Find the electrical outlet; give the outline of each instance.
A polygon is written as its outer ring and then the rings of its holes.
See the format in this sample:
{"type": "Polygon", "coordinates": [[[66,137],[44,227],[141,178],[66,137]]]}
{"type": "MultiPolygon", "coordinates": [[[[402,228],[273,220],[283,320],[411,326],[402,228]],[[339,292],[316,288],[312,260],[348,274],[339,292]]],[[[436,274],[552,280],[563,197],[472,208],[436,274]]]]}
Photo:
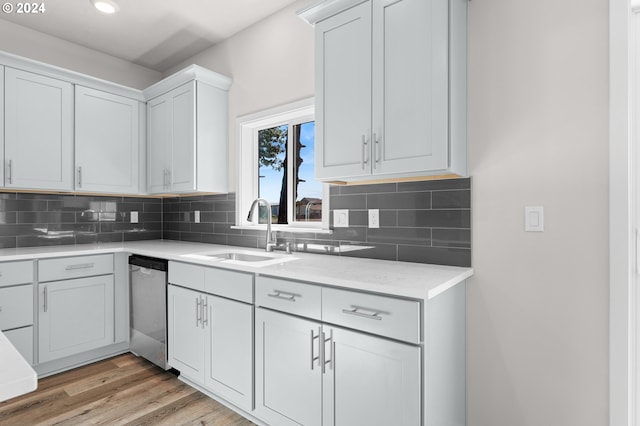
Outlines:
{"type": "Polygon", "coordinates": [[[201,211],[198,210],[194,211],[194,223],[200,223],[200,212],[201,211]]]}
{"type": "Polygon", "coordinates": [[[347,209],[337,209],[339,210],[334,210],[333,219],[333,224],[334,228],[343,227],[348,227],[349,225],[349,210],[347,209]]]}
{"type": "Polygon", "coordinates": [[[368,212],[368,227],[371,228],[379,228],[380,224],[379,223],[379,209],[369,209],[368,212]]]}
{"type": "Polygon", "coordinates": [[[136,211],[131,211],[130,214],[130,222],[133,223],[138,223],[138,212],[136,211]]]}

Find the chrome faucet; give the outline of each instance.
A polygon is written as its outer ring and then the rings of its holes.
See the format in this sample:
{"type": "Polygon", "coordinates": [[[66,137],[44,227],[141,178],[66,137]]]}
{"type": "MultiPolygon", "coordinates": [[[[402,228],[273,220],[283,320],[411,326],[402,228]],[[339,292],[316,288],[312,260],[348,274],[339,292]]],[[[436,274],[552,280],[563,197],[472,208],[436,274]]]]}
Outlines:
{"type": "Polygon", "coordinates": [[[249,213],[247,218],[248,222],[253,220],[253,213],[256,206],[262,203],[266,206],[267,210],[267,225],[266,238],[265,251],[272,252],[277,245],[275,235],[272,235],[272,218],[271,207],[270,203],[266,200],[261,198],[256,198],[253,202],[250,208],[249,213]]]}

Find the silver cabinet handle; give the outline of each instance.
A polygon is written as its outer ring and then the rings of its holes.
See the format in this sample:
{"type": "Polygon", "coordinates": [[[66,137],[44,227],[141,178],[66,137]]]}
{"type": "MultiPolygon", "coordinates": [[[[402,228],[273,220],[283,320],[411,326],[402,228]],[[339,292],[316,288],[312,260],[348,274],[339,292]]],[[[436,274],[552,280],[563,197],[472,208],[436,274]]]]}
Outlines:
{"type": "Polygon", "coordinates": [[[11,158],[8,162],[8,171],[7,169],[8,175],[8,183],[10,184],[14,183],[12,181],[13,170],[12,161],[11,158]]]}
{"type": "Polygon", "coordinates": [[[376,168],[378,163],[380,163],[380,142],[378,138],[376,133],[373,134],[374,146],[374,161],[373,165],[375,169],[376,168]]]}
{"type": "Polygon", "coordinates": [[[267,294],[268,297],[272,297],[275,298],[292,302],[296,302],[296,297],[302,297],[301,295],[282,291],[278,290],[274,290],[274,294],[267,294]]]}
{"type": "Polygon", "coordinates": [[[357,306],[351,305],[352,309],[342,309],[342,313],[370,319],[377,320],[382,320],[382,317],[378,316],[381,314],[386,314],[386,312],[374,310],[357,306]],[[364,310],[374,312],[371,314],[359,311],[364,310]]]}
{"type": "Polygon", "coordinates": [[[199,296],[196,299],[196,327],[198,327],[200,323],[201,319],[201,300],[199,296]]]}
{"type": "Polygon", "coordinates": [[[202,321],[202,327],[203,329],[207,326],[208,322],[208,305],[207,298],[203,296],[201,305],[203,314],[202,315],[203,320],[202,321]]]}
{"type": "Polygon", "coordinates": [[[46,312],[47,312],[48,308],[47,297],[48,299],[47,290],[47,286],[44,286],[43,291],[43,311],[46,312]]]}
{"type": "Polygon", "coordinates": [[[365,166],[368,164],[368,160],[367,151],[368,143],[366,140],[366,136],[364,133],[362,136],[362,160],[361,164],[362,166],[362,170],[365,170],[365,166]]]}
{"type": "Polygon", "coordinates": [[[82,186],[82,167],[80,166],[77,167],[77,171],[78,187],[81,188],[82,186]]]}
{"type": "MultiPolygon", "coordinates": [[[[320,354],[317,355],[319,356],[314,356],[314,342],[315,340],[320,338],[320,330],[317,336],[314,336],[314,332],[313,328],[310,332],[310,346],[311,352],[310,350],[311,356],[311,369],[313,372],[314,368],[314,363],[315,361],[320,359],[320,354]]],[[[319,351],[320,353],[320,345],[318,345],[319,351]]]]}
{"type": "Polygon", "coordinates": [[[85,269],[89,269],[94,267],[95,265],[95,263],[84,263],[86,264],[81,264],[69,265],[65,268],[67,271],[85,269]]]}
{"type": "Polygon", "coordinates": [[[329,338],[325,338],[326,334],[322,332],[323,345],[322,356],[322,373],[325,374],[326,372],[326,365],[330,363],[330,368],[333,369],[332,365],[334,357],[333,340],[333,331],[334,330],[330,329],[329,338]],[[330,357],[327,361],[326,356],[326,344],[328,341],[330,344],[330,357]]]}

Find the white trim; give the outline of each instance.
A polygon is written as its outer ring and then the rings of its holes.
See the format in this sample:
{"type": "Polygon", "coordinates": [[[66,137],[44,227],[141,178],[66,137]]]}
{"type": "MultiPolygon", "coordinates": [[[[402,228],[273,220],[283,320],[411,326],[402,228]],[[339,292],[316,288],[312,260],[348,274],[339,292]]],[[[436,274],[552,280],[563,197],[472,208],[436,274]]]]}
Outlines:
{"type": "Polygon", "coordinates": [[[610,0],[610,153],[609,157],[610,189],[610,341],[610,396],[609,400],[610,414],[609,424],[617,426],[638,426],[635,416],[635,407],[637,394],[634,376],[633,348],[637,344],[632,320],[636,307],[631,298],[634,281],[633,269],[634,245],[633,237],[634,223],[632,199],[633,183],[631,163],[633,156],[631,136],[631,95],[630,30],[631,5],[629,0],[610,0]]]}
{"type": "Polygon", "coordinates": [[[630,0],[631,5],[631,9],[634,13],[638,13],[640,10],[640,0],[630,0]]]}
{"type": "MultiPolygon", "coordinates": [[[[260,229],[262,227],[246,220],[248,209],[255,197],[256,192],[257,172],[257,130],[278,125],[277,123],[302,123],[313,119],[315,108],[314,97],[298,101],[239,117],[236,121],[237,131],[237,178],[238,186],[236,198],[236,229],[260,229]],[[242,164],[249,159],[256,162],[255,166],[249,167],[242,164]]],[[[315,232],[319,229],[326,231],[329,229],[329,184],[323,184],[323,223],[311,222],[289,221],[289,225],[279,226],[279,230],[295,232],[300,228],[304,232],[315,232]]],[[[292,214],[293,209],[289,209],[292,214]]]]}

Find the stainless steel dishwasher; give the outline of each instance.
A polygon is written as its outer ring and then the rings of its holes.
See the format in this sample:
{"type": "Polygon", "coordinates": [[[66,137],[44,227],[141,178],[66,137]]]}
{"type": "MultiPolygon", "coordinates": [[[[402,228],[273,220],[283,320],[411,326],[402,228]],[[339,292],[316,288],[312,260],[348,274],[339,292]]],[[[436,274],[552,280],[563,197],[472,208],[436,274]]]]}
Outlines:
{"type": "Polygon", "coordinates": [[[165,370],[169,368],[167,361],[167,321],[166,317],[167,307],[167,261],[165,260],[134,255],[129,257],[130,289],[130,348],[131,352],[152,362],[165,370]]]}

